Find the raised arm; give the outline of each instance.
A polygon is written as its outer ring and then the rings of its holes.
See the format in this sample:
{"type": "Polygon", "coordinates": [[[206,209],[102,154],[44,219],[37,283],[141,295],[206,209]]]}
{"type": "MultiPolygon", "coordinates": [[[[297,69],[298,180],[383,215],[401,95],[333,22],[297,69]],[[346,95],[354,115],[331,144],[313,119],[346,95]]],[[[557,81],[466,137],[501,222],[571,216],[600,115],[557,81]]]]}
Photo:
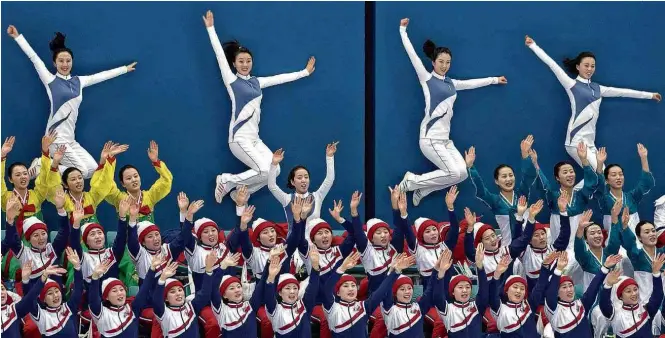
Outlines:
{"type": "Polygon", "coordinates": [[[617,283],[622,273],[621,270],[616,269],[611,271],[610,271],[606,278],[602,288],[600,292],[599,303],[599,307],[604,317],[611,320],[613,317],[614,311],[611,298],[611,294],[613,286],[617,283]]]}
{"type": "Polygon", "coordinates": [[[5,227],[6,231],[5,238],[3,244],[10,248],[10,249],[18,257],[24,247],[22,242],[19,236],[16,228],[16,224],[15,220],[20,212],[20,202],[16,196],[13,194],[7,203],[6,214],[6,220],[5,227]]]}
{"type": "Polygon", "coordinates": [[[319,289],[320,280],[318,268],[318,263],[317,267],[312,269],[309,276],[309,282],[306,288],[305,292],[303,296],[303,302],[308,313],[312,313],[313,310],[316,305],[316,297],[318,293],[319,289]]]}
{"type": "Polygon", "coordinates": [[[393,273],[389,273],[380,285],[376,290],[377,291],[372,292],[368,298],[365,302],[367,311],[372,312],[378,307],[381,301],[386,297],[391,294],[392,286],[399,276],[399,273],[391,272],[393,273]]]}
{"type": "MultiPolygon", "coordinates": [[[[193,229],[193,225],[194,213],[189,213],[190,205],[193,209],[198,207],[195,205],[191,205],[187,196],[184,192],[180,192],[177,197],[177,201],[179,210],[179,216],[181,231],[185,228],[189,229],[193,229]]],[[[194,252],[196,245],[196,239],[193,233],[189,235],[185,235],[181,232],[185,236],[182,238],[184,245],[184,249],[190,253],[194,252]]]]}
{"type": "Polygon", "coordinates": [[[74,268],[74,287],[71,293],[67,304],[72,311],[77,311],[83,292],[84,283],[82,274],[80,261],[79,257],[74,250],[68,247],[66,251],[67,260],[71,263],[74,268]]]}
{"type": "Polygon", "coordinates": [[[173,181],[173,176],[164,162],[158,159],[158,145],[155,141],[151,141],[149,150],[148,151],[148,155],[156,172],[158,173],[159,177],[145,193],[147,198],[154,204],[161,200],[169,194],[171,190],[173,181]]]}
{"type": "Polygon", "coordinates": [[[335,179],[334,156],[335,152],[336,153],[338,141],[332,143],[327,145],[326,152],[326,175],[323,182],[319,188],[316,192],[320,197],[322,201],[328,193],[331,188],[333,184],[335,179]]]}
{"type": "Polygon", "coordinates": [[[549,56],[528,36],[526,36],[525,43],[551,70],[564,88],[568,89],[575,85],[575,80],[570,78],[562,68],[549,56]]]}
{"type": "Polygon", "coordinates": [[[265,264],[264,270],[261,277],[257,283],[254,291],[249,301],[251,306],[255,311],[259,309],[263,304],[262,304],[266,282],[269,272],[270,264],[265,264]]]}
{"type": "Polygon", "coordinates": [[[409,22],[409,18],[401,19],[400,26],[400,34],[402,42],[409,58],[413,66],[416,71],[418,78],[420,82],[424,82],[428,80],[432,75],[427,71],[422,62],[418,56],[409,38],[407,32],[407,27],[409,22]]]}
{"type": "Polygon", "coordinates": [[[477,271],[478,283],[478,292],[476,296],[476,305],[478,308],[479,313],[483,313],[484,314],[489,304],[490,289],[492,286],[491,281],[488,281],[483,267],[477,271]]]}
{"type": "MultiPolygon", "coordinates": [[[[558,303],[558,297],[559,285],[562,274],[568,263],[568,258],[566,252],[563,252],[563,254],[560,254],[557,263],[557,265],[550,279],[545,291],[545,303],[548,309],[552,314],[556,310],[558,303]]],[[[592,307],[588,307],[589,310],[592,307]]]]}
{"type": "MultiPolygon", "coordinates": [[[[195,313],[199,313],[203,308],[211,303],[212,279],[212,270],[208,271],[208,267],[206,271],[203,276],[202,287],[197,291],[193,300],[192,301],[192,305],[194,309],[195,313]]],[[[216,259],[216,255],[214,258],[216,259]]],[[[219,291],[215,292],[218,293],[219,291]]]]}
{"type": "Polygon", "coordinates": [[[535,166],[530,156],[537,158],[537,153],[531,148],[533,141],[533,136],[528,134],[527,138],[522,141],[520,146],[521,148],[521,153],[522,157],[521,162],[521,176],[518,189],[518,194],[523,195],[529,197],[531,187],[537,179],[538,174],[535,166]],[[528,147],[529,151],[525,153],[525,149],[528,147]]]}
{"type": "MultiPolygon", "coordinates": [[[[530,206],[529,211],[529,218],[523,232],[508,245],[510,257],[516,259],[522,255],[531,241],[535,228],[535,218],[543,208],[544,204],[543,200],[539,200],[530,206]]],[[[527,198],[525,196],[521,196],[518,201],[516,223],[515,227],[520,229],[523,215],[526,211],[527,198]]]]}
{"type": "Polygon", "coordinates": [[[281,269],[281,265],[280,261],[279,256],[271,256],[269,264],[268,274],[264,288],[263,299],[263,303],[265,304],[267,313],[270,314],[274,313],[277,305],[276,296],[277,296],[276,289],[276,284],[278,281],[278,276],[281,269]]]}
{"type": "Polygon", "coordinates": [[[139,211],[139,206],[135,203],[130,204],[130,213],[128,225],[128,234],[127,247],[129,251],[131,259],[135,261],[138,256],[141,246],[138,239],[138,231],[137,222],[139,211]]]}
{"type": "Polygon", "coordinates": [[[499,79],[504,77],[488,77],[486,78],[482,78],[462,80],[451,79],[454,85],[456,90],[460,91],[461,90],[468,90],[501,83],[499,79]]]}
{"type": "Polygon", "coordinates": [[[470,147],[469,151],[465,151],[465,160],[469,173],[469,177],[475,189],[475,196],[482,201],[493,211],[496,209],[496,203],[498,196],[489,192],[484,183],[480,175],[474,166],[475,161],[476,157],[475,152],[475,147],[470,147]]]}
{"type": "Polygon", "coordinates": [[[648,157],[648,151],[646,147],[641,144],[638,144],[638,153],[640,157],[642,169],[639,180],[637,186],[629,192],[637,204],[643,199],[644,195],[648,194],[651,189],[655,186],[655,181],[653,175],[649,170],[648,157]]]}
{"type": "Polygon", "coordinates": [[[8,34],[14,38],[16,42],[23,51],[28,57],[33,64],[38,74],[40,79],[45,86],[52,81],[56,76],[49,72],[44,63],[39,57],[29,44],[23,35],[18,33],[17,29],[11,24],[8,29],[8,34]]]}
{"type": "Polygon", "coordinates": [[[638,99],[654,99],[655,93],[650,92],[640,91],[629,89],[604,86],[600,85],[600,92],[602,97],[622,97],[638,99]]]}
{"type": "Polygon", "coordinates": [[[661,271],[664,263],[665,263],[665,254],[658,254],[652,263],[652,269],[653,289],[646,307],[648,313],[651,318],[654,318],[660,307],[663,301],[664,294],[663,289],[662,279],[662,275],[661,271]]]}
{"type": "Polygon", "coordinates": [[[237,79],[237,77],[232,70],[228,62],[222,46],[215,30],[214,23],[214,19],[212,11],[208,10],[206,14],[203,19],[205,25],[213,48],[221,73],[224,84],[228,87],[232,83],[237,79]]]}
{"type": "MultiPolygon", "coordinates": [[[[154,288],[155,278],[155,271],[151,268],[147,273],[145,278],[134,300],[131,305],[132,310],[138,318],[143,309],[149,306],[150,302],[150,291],[154,288]]],[[[155,257],[160,257],[159,255],[155,255],[155,257]]]]}
{"type": "Polygon", "coordinates": [[[571,233],[570,225],[570,221],[567,213],[560,215],[561,225],[559,235],[553,244],[553,247],[558,251],[562,251],[566,249],[569,243],[570,239],[570,231],[571,233]]]}
{"type": "Polygon", "coordinates": [[[476,261],[475,257],[474,234],[473,235],[474,229],[474,225],[476,221],[476,214],[471,211],[467,206],[465,209],[465,218],[467,222],[467,227],[464,239],[464,251],[465,255],[469,261],[474,262],[476,261]]]}
{"type": "Polygon", "coordinates": [[[258,77],[257,79],[261,88],[267,88],[272,86],[286,83],[294,81],[310,75],[314,70],[315,59],[312,55],[309,59],[305,69],[296,72],[288,73],[265,77],[258,77]]]}
{"type": "Polygon", "coordinates": [[[199,200],[193,202],[189,205],[185,221],[178,236],[175,240],[168,244],[173,257],[178,257],[185,249],[186,245],[190,245],[193,251],[193,243],[195,244],[192,232],[193,226],[193,218],[196,213],[202,208],[204,204],[204,200],[199,200]]]}
{"type": "Polygon", "coordinates": [[[102,297],[101,292],[100,279],[112,264],[110,260],[105,260],[95,267],[90,278],[90,284],[87,292],[89,304],[89,308],[94,317],[98,319],[101,314],[102,310],[102,297]]]}
{"type": "Polygon", "coordinates": [[[58,219],[60,227],[54,239],[52,244],[55,254],[59,257],[61,257],[67,245],[69,238],[70,227],[69,223],[69,219],[64,209],[58,209],[58,219]]]}
{"type": "Polygon", "coordinates": [[[584,308],[591,309],[593,305],[596,301],[598,297],[599,291],[603,282],[610,271],[621,259],[621,255],[613,255],[608,257],[598,273],[594,277],[581,298],[584,308]]]}
{"type": "Polygon", "coordinates": [[[113,69],[97,73],[92,75],[86,76],[79,76],[82,88],[94,85],[99,83],[116,77],[127,73],[134,70],[136,62],[129,65],[118,67],[113,69]]]}
{"type": "Polygon", "coordinates": [[[538,305],[543,303],[545,296],[545,290],[548,284],[549,279],[553,273],[544,265],[541,269],[540,275],[536,284],[528,298],[528,303],[529,301],[531,307],[535,309],[538,305]]]}
{"type": "Polygon", "coordinates": [[[124,255],[125,249],[127,245],[127,229],[128,225],[127,218],[130,202],[128,198],[121,202],[120,207],[118,210],[119,216],[118,223],[117,234],[112,246],[112,250],[115,257],[120,261],[124,255]]]}
{"type": "Polygon", "coordinates": [[[154,313],[157,318],[161,318],[163,316],[165,308],[165,298],[164,294],[166,281],[170,278],[175,275],[178,266],[178,262],[172,261],[165,266],[162,270],[160,277],[157,282],[154,288],[152,295],[152,305],[154,313]]]}
{"type": "Polygon", "coordinates": [[[278,169],[279,171],[279,163],[283,160],[285,152],[281,149],[279,149],[274,152],[272,161],[270,169],[268,175],[268,181],[267,185],[269,190],[272,194],[278,201],[282,207],[286,207],[291,200],[291,194],[289,194],[280,189],[276,182],[277,174],[278,169]]]}
{"type": "MultiPolygon", "coordinates": [[[[337,202],[334,201],[333,209],[328,209],[331,215],[338,223],[342,224],[343,228],[347,231],[347,236],[339,246],[340,251],[342,258],[346,258],[353,250],[355,243],[355,239],[353,229],[353,225],[348,221],[341,217],[341,212],[344,208],[341,200],[337,202]]],[[[357,190],[352,196],[350,203],[351,216],[359,222],[358,209],[357,211],[362,193],[361,195],[357,190]]]]}
{"type": "MultiPolygon", "coordinates": [[[[71,248],[80,256],[78,257],[83,257],[83,252],[81,244],[81,233],[80,229],[81,225],[81,221],[84,216],[84,211],[80,204],[77,204],[72,212],[72,227],[70,231],[69,242],[71,248]]],[[[91,276],[86,276],[84,277],[88,278],[91,276]]],[[[120,259],[117,260],[120,261],[120,259]]]]}

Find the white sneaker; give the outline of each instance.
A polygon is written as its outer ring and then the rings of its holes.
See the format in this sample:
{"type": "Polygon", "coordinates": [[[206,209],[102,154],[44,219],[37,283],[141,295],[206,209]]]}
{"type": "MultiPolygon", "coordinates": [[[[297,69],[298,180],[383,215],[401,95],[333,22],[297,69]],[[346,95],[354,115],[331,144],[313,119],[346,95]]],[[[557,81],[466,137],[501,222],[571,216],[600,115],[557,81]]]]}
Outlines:
{"type": "Polygon", "coordinates": [[[422,193],[420,189],[417,189],[413,191],[413,195],[412,200],[414,206],[418,206],[424,196],[422,196],[422,193]]]}
{"type": "Polygon", "coordinates": [[[399,185],[399,189],[404,192],[407,192],[407,181],[412,180],[414,180],[415,176],[416,175],[411,172],[407,171],[404,176],[402,180],[399,185]]]}
{"type": "Polygon", "coordinates": [[[229,191],[228,183],[225,175],[229,175],[227,174],[217,175],[216,182],[215,195],[215,199],[217,203],[221,203],[223,198],[229,191]]]}
{"type": "Polygon", "coordinates": [[[33,180],[39,175],[41,168],[41,159],[39,158],[35,158],[31,163],[31,164],[28,170],[29,175],[31,180],[33,180]]]}

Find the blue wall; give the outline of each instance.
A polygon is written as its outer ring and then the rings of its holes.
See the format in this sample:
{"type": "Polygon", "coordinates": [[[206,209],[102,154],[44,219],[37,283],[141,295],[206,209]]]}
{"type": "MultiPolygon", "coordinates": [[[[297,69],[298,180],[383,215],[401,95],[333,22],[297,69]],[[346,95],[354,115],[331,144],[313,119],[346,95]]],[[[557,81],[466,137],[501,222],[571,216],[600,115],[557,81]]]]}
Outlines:
{"type": "MultiPolygon", "coordinates": [[[[143,187],[148,188],[157,177],[146,155],[149,140],[154,139],[160,144],[160,156],[169,166],[175,176],[172,193],[157,206],[157,222],[165,228],[177,226],[176,194],[180,191],[186,191],[191,199],[205,199],[207,203],[199,215],[213,218],[226,229],[236,223],[232,201],[227,198],[222,206],[215,204],[213,194],[215,176],[221,172],[240,172],[247,168],[231,154],[227,144],[230,103],[201,17],[208,8],[214,12],[216,28],[221,40],[236,38],[253,51],[256,75],[270,75],[303,69],[310,55],[317,56],[316,71],[312,76],[290,84],[270,88],[264,91],[261,137],[271,149],[286,148],[287,154],[278,183],[284,187],[288,170],[296,164],[308,165],[312,173],[312,187],[318,187],[325,173],[325,145],[334,140],[340,140],[336,161],[337,177],[328,199],[347,197],[349,191],[364,187],[364,143],[364,3],[173,3],[85,3],[62,2],[58,3],[2,3],[3,30],[11,23],[24,35],[42,59],[50,66],[49,40],[57,30],[68,35],[67,44],[75,53],[74,74],[89,74],[138,61],[137,71],[86,89],[77,126],[77,140],[97,158],[104,142],[109,139],[130,144],[130,151],[119,156],[119,165],[134,164],[141,170],[143,187]]],[[[48,97],[31,63],[12,39],[2,33],[2,136],[17,135],[17,143],[8,161],[29,161],[38,154],[48,115],[48,97]]],[[[257,216],[283,221],[283,210],[265,188],[249,201],[260,208],[257,216]]],[[[100,211],[103,223],[114,225],[112,208],[104,203],[100,211]]],[[[48,214],[53,215],[53,206],[47,205],[48,214]]]]}
{"type": "MultiPolygon", "coordinates": [[[[144,153],[151,138],[161,144],[161,155],[176,176],[172,194],[158,206],[157,222],[168,228],[176,217],[175,194],[183,189],[193,198],[203,198],[208,202],[202,214],[216,219],[228,229],[235,220],[230,200],[217,206],[212,195],[215,175],[221,172],[238,172],[246,168],[228,151],[227,138],[230,104],[201,17],[207,8],[214,10],[219,39],[236,38],[255,52],[256,75],[268,75],[302,69],[309,55],[317,56],[317,69],[313,76],[293,83],[265,90],[261,136],[271,149],[286,148],[285,170],[301,163],[311,168],[314,188],[322,181],[325,170],[324,149],[326,142],[341,140],[337,161],[337,179],[328,199],[348,198],[350,191],[374,184],[375,199],[366,203],[376,206],[376,217],[390,217],[386,186],[398,183],[406,170],[420,173],[434,169],[418,149],[418,129],[424,107],[422,91],[398,35],[399,19],[410,17],[409,34],[418,51],[426,37],[451,48],[454,54],[451,77],[465,78],[506,75],[510,84],[504,87],[495,86],[459,93],[451,135],[460,151],[475,144],[478,154],[477,167],[491,186],[490,174],[498,162],[518,163],[520,139],[533,132],[542,165],[548,171],[560,159],[569,159],[563,147],[566,126],[570,115],[567,96],[550,71],[522,42],[528,33],[556,60],[590,49],[598,55],[596,81],[606,85],[664,92],[660,79],[665,78],[665,50],[659,42],[665,25],[657,14],[665,11],[661,3],[375,3],[375,33],[376,57],[374,61],[375,97],[375,158],[376,173],[370,173],[365,183],[364,86],[365,4],[358,3],[2,3],[2,24],[15,24],[42,58],[49,61],[48,41],[56,30],[64,31],[75,54],[75,74],[89,74],[138,60],[137,71],[86,90],[77,129],[77,138],[96,158],[104,141],[111,139],[132,145],[129,152],[119,157],[119,165],[130,163],[140,167],[145,188],[156,178],[144,153]]],[[[608,99],[603,103],[596,144],[608,147],[611,162],[623,163],[630,186],[640,170],[634,143],[644,142],[650,150],[650,162],[658,183],[664,181],[665,105],[646,100],[608,99]]],[[[2,38],[2,136],[17,135],[18,141],[10,160],[30,161],[36,154],[48,114],[48,100],[31,63],[8,36],[2,38]]],[[[252,203],[260,207],[260,216],[282,220],[281,209],[266,189],[253,196],[252,203]]],[[[444,217],[442,192],[425,199],[419,208],[410,210],[412,216],[444,217]]],[[[472,196],[472,184],[463,182],[460,202],[486,214],[487,210],[472,196]]],[[[665,192],[662,185],[653,190],[641,207],[643,218],[651,218],[653,200],[665,192]]],[[[112,219],[112,209],[106,206],[99,210],[105,223],[112,219]]],[[[286,172],[279,179],[280,186],[285,184],[286,172]]]]}
{"type": "MultiPolygon", "coordinates": [[[[570,110],[567,95],[549,69],[524,44],[524,35],[529,34],[555,60],[576,56],[581,50],[590,50],[597,54],[597,70],[594,80],[604,85],[665,92],[662,79],[665,75],[665,49],[661,43],[665,25],[659,13],[665,13],[665,3],[449,3],[412,3],[378,2],[376,6],[376,151],[374,161],[378,169],[375,176],[378,216],[389,217],[390,213],[386,185],[399,183],[406,170],[418,173],[434,170],[434,166],[421,155],[418,145],[418,131],[424,108],[424,98],[414,70],[402,45],[398,30],[400,19],[406,17],[411,19],[408,30],[411,41],[430,71],[432,65],[421,52],[423,40],[430,38],[439,45],[448,46],[454,52],[450,77],[461,79],[505,75],[508,79],[508,86],[493,86],[459,93],[452,122],[451,138],[461,152],[472,145],[476,145],[478,169],[490,188],[494,190],[492,171],[497,164],[504,162],[517,166],[520,156],[519,141],[529,133],[534,134],[541,165],[550,176],[554,163],[569,158],[563,147],[570,110]]],[[[657,186],[647,197],[640,207],[642,218],[653,218],[653,201],[665,192],[662,182],[665,178],[665,133],[665,104],[646,100],[620,99],[605,99],[602,105],[596,144],[608,148],[608,162],[622,163],[629,187],[636,182],[640,168],[635,143],[642,142],[648,147],[650,164],[656,178],[657,186]]],[[[441,191],[425,199],[418,208],[409,212],[413,219],[419,215],[443,219],[445,208],[441,191]]],[[[461,186],[460,205],[469,205],[480,213],[488,213],[488,209],[473,197],[473,185],[467,180],[461,186]]]]}

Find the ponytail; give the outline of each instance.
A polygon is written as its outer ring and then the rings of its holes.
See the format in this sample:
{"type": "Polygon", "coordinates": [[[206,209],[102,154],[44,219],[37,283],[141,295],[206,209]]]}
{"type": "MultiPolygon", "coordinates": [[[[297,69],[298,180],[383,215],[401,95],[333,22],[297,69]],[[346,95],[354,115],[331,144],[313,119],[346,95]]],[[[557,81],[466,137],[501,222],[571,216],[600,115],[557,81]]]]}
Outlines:
{"type": "Polygon", "coordinates": [[[65,46],[65,40],[66,36],[60,32],[55,32],[56,36],[49,42],[49,47],[52,52],[52,56],[54,63],[59,53],[64,52],[68,52],[73,59],[73,53],[70,49],[65,46]]]}
{"type": "Polygon", "coordinates": [[[445,47],[437,47],[433,41],[429,39],[428,39],[424,42],[423,47],[423,51],[428,58],[433,61],[435,61],[440,54],[443,53],[448,54],[452,59],[452,53],[449,48],[445,47]]]}
{"type": "Polygon", "coordinates": [[[589,57],[594,59],[595,61],[595,56],[592,52],[586,51],[578,54],[576,58],[572,59],[568,58],[563,59],[563,64],[565,68],[569,73],[577,75],[579,72],[577,69],[577,67],[581,62],[584,58],[589,57]]]}
{"type": "Polygon", "coordinates": [[[229,41],[225,41],[222,45],[225,55],[230,66],[233,67],[233,63],[234,63],[237,56],[241,53],[246,53],[252,56],[251,51],[244,47],[240,45],[240,43],[236,40],[231,40],[229,41]]]}

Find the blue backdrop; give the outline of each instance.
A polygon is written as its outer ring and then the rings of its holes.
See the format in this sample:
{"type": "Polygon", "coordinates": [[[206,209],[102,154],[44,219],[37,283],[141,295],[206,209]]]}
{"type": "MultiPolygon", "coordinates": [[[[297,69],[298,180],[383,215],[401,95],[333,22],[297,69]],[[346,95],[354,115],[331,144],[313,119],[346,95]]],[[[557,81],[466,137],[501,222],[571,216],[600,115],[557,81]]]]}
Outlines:
{"type": "MultiPolygon", "coordinates": [[[[408,29],[410,39],[427,68],[431,71],[431,63],[422,52],[422,44],[428,37],[439,45],[450,47],[453,55],[450,77],[461,79],[505,75],[508,80],[508,86],[492,86],[459,93],[455,106],[451,136],[460,152],[474,144],[476,148],[478,169],[490,189],[497,192],[491,173],[497,164],[505,162],[518,168],[520,140],[530,133],[535,136],[540,165],[551,178],[555,162],[570,159],[564,149],[565,132],[570,115],[570,105],[567,95],[550,70],[523,43],[527,33],[555,60],[571,57],[584,50],[592,50],[597,56],[595,81],[608,86],[623,87],[664,93],[662,78],[665,74],[665,49],[661,43],[665,25],[658,13],[665,13],[665,3],[498,3],[436,3],[378,2],[376,6],[376,128],[375,177],[378,216],[389,217],[390,207],[386,187],[400,182],[405,171],[421,173],[436,169],[418,150],[418,132],[424,109],[424,98],[415,72],[402,45],[399,33],[400,19],[407,17],[411,19],[408,29]]],[[[665,178],[665,133],[665,104],[649,100],[617,99],[603,100],[596,144],[608,148],[608,163],[621,163],[625,170],[627,186],[634,186],[641,166],[635,144],[642,141],[649,149],[649,159],[657,184],[641,205],[640,212],[644,220],[653,218],[653,201],[665,192],[661,183],[665,178]]],[[[438,192],[425,199],[418,208],[410,211],[411,219],[421,215],[441,219],[445,213],[444,193],[438,192]]],[[[473,196],[473,186],[468,179],[461,186],[460,205],[468,205],[480,213],[488,214],[489,210],[473,196]]],[[[493,221],[493,217],[486,217],[484,221],[493,221]]]]}
{"type": "MultiPolygon", "coordinates": [[[[353,189],[363,189],[364,109],[364,3],[222,3],[218,2],[90,3],[61,2],[57,3],[2,3],[2,29],[13,23],[53,72],[48,42],[56,31],[67,33],[67,44],[75,53],[73,73],[85,75],[138,61],[135,72],[86,89],[77,125],[76,138],[97,159],[104,141],[109,140],[130,144],[130,150],[118,157],[118,165],[135,164],[142,174],[142,185],[146,190],[157,177],[148,160],[146,150],[152,138],[160,144],[160,156],[173,172],[174,182],[171,194],[157,206],[157,223],[166,228],[177,226],[176,192],[185,191],[191,199],[205,199],[207,203],[199,215],[213,218],[227,230],[236,223],[233,203],[228,197],[221,206],[215,203],[213,193],[215,176],[222,172],[240,172],[247,168],[231,154],[227,144],[231,105],[201,16],[210,8],[214,13],[216,29],[221,40],[235,38],[254,52],[254,75],[270,75],[304,69],[310,55],[317,57],[316,72],[308,78],[265,90],[260,136],[271,149],[285,148],[286,156],[278,182],[285,191],[287,170],[299,163],[311,168],[312,188],[317,189],[325,174],[325,143],[340,140],[336,161],[337,178],[327,200],[345,196],[353,189]]],[[[17,143],[8,161],[28,162],[38,154],[48,115],[48,98],[32,64],[9,36],[2,34],[2,136],[17,135],[17,143]]],[[[281,207],[265,188],[249,201],[260,208],[255,216],[282,221],[284,217],[281,207]]],[[[103,224],[115,229],[112,208],[104,202],[99,211],[103,224]]],[[[53,206],[46,204],[47,217],[54,214],[53,206]]]]}
{"type": "MultiPolygon", "coordinates": [[[[326,209],[335,197],[348,201],[350,191],[373,185],[374,199],[364,202],[381,218],[390,218],[387,186],[397,184],[406,170],[419,173],[434,169],[418,149],[418,129],[424,108],[423,95],[398,34],[399,19],[410,17],[409,34],[418,53],[426,37],[451,48],[454,54],[451,77],[466,78],[505,75],[510,83],[459,93],[451,136],[460,151],[474,144],[478,152],[477,166],[492,189],[491,171],[500,162],[518,165],[520,139],[533,132],[542,167],[550,174],[553,164],[568,157],[563,146],[566,127],[570,114],[567,96],[549,69],[524,44],[524,34],[530,34],[556,61],[589,49],[598,55],[596,81],[606,85],[664,92],[660,79],[665,78],[665,50],[659,42],[665,25],[657,14],[665,11],[663,3],[376,3],[371,15],[375,24],[366,36],[365,3],[57,3],[2,3],[2,29],[13,23],[49,65],[48,41],[55,31],[64,31],[75,54],[74,74],[89,74],[138,60],[137,72],[86,89],[77,128],[77,140],[96,157],[107,139],[130,144],[129,152],[118,157],[119,165],[134,164],[141,170],[144,189],[156,179],[145,152],[151,138],[160,143],[160,157],[169,165],[175,177],[172,193],[157,207],[157,220],[164,228],[174,227],[177,214],[175,196],[179,190],[208,202],[201,215],[211,217],[228,229],[236,221],[229,198],[221,206],[213,202],[214,177],[219,173],[245,171],[245,166],[231,155],[227,144],[230,104],[201,17],[208,8],[214,11],[219,39],[237,38],[255,53],[255,75],[269,75],[303,69],[310,54],[317,57],[317,70],[311,77],[265,90],[261,137],[271,149],[286,148],[287,154],[278,183],[284,187],[287,170],[298,163],[310,167],[314,189],[321,183],[325,170],[324,151],[326,142],[341,141],[336,159],[337,178],[326,202],[326,209]],[[365,112],[365,70],[374,80],[375,110],[365,112]],[[365,148],[365,114],[375,114],[368,136],[375,139],[374,149],[365,148]],[[366,71],[364,53],[366,42],[375,42],[375,59],[366,71]],[[374,155],[366,160],[375,165],[375,172],[364,173],[366,154],[374,155]]],[[[6,34],[2,40],[2,137],[17,135],[17,144],[8,161],[29,161],[37,155],[48,112],[48,99],[30,61],[6,34]]],[[[650,162],[658,183],[665,179],[662,127],[665,123],[665,105],[646,100],[606,99],[598,125],[597,146],[608,146],[609,161],[623,164],[630,187],[635,183],[640,168],[635,146],[638,141],[650,148],[650,162]]],[[[419,208],[410,210],[411,217],[444,218],[443,194],[439,192],[424,200],[419,208]]],[[[251,197],[261,217],[282,220],[282,210],[266,189],[251,197]]],[[[472,196],[473,188],[468,180],[461,185],[460,203],[485,214],[488,210],[472,196]]],[[[641,206],[642,218],[652,218],[653,200],[665,192],[663,186],[657,186],[641,206]]],[[[112,222],[113,210],[105,205],[99,211],[104,223],[112,222]]],[[[47,215],[52,215],[53,207],[47,204],[47,215]]]]}

